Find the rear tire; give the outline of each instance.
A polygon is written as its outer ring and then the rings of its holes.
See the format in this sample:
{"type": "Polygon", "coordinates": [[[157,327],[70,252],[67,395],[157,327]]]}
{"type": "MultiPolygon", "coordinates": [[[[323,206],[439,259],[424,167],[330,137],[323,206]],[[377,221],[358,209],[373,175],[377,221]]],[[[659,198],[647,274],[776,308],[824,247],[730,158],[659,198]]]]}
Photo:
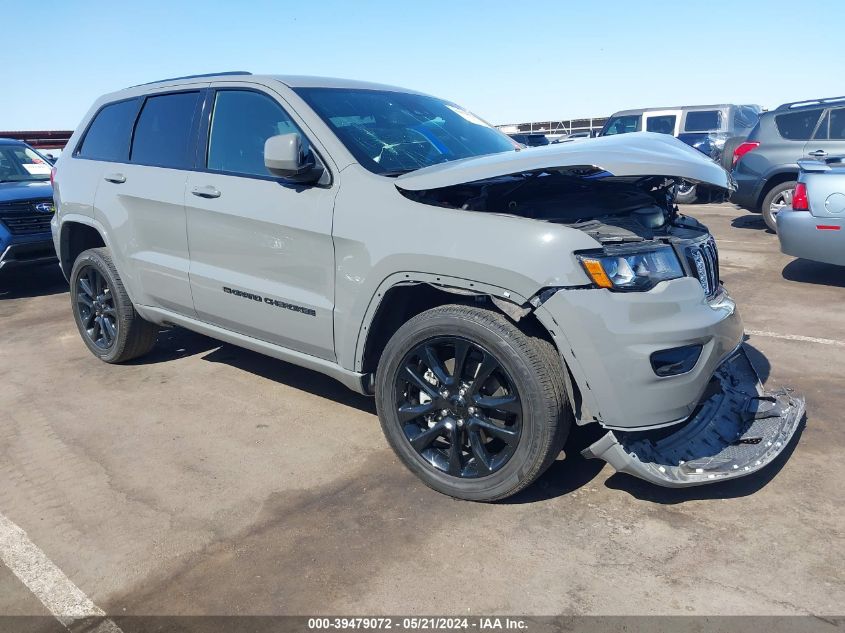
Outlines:
{"type": "Polygon", "coordinates": [[[442,493],[465,500],[492,501],[514,495],[534,482],[550,465],[563,447],[573,418],[566,396],[562,362],[553,345],[544,339],[528,335],[498,312],[470,306],[448,304],[423,312],[402,325],[388,342],[379,364],[376,377],[376,403],[383,431],[395,453],[425,484],[442,493]]]}
{"type": "Polygon", "coordinates": [[[74,262],[70,277],[70,291],[73,314],[82,339],[95,356],[107,363],[120,363],[144,355],[154,346],[159,328],[139,316],[124,287],[108,250],[102,247],[83,251],[74,262]]]}
{"type": "Polygon", "coordinates": [[[764,198],[762,204],[762,212],[766,224],[771,231],[777,233],[777,224],[776,217],[778,212],[784,208],[791,207],[793,193],[797,182],[795,181],[787,181],[777,185],[770,190],[764,198]]]}

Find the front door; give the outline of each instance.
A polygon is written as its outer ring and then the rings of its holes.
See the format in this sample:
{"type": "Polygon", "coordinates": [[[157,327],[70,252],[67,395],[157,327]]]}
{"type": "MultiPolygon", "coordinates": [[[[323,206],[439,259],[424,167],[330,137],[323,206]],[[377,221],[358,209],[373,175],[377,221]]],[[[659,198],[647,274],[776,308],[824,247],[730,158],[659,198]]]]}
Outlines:
{"type": "Polygon", "coordinates": [[[267,137],[292,132],[301,132],[281,105],[267,93],[249,89],[228,88],[212,91],[204,169],[189,174],[185,192],[189,246],[191,254],[190,282],[199,319],[239,333],[325,359],[335,360],[333,340],[334,252],[331,231],[336,185],[305,186],[284,182],[270,175],[264,166],[263,149],[267,137]]]}

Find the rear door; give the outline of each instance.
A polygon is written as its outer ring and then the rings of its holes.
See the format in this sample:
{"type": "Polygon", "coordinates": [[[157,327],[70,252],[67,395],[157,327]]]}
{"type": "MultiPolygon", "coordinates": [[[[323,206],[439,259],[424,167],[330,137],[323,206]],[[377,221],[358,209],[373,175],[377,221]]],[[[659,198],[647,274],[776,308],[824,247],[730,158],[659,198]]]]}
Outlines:
{"type": "Polygon", "coordinates": [[[128,161],[109,163],[102,173],[95,200],[94,216],[107,227],[123,281],[135,303],[167,309],[186,316],[195,316],[189,280],[189,259],[184,198],[188,169],[193,167],[196,147],[196,131],[203,92],[202,86],[189,89],[149,95],[144,98],[134,125],[128,161]]]}
{"type": "Polygon", "coordinates": [[[681,115],[681,110],[660,110],[647,112],[643,113],[643,124],[642,128],[644,131],[661,133],[678,137],[681,115]]]}
{"type": "Polygon", "coordinates": [[[271,175],[264,166],[263,151],[267,137],[299,131],[305,144],[309,139],[273,94],[253,88],[231,86],[210,91],[203,121],[208,131],[201,136],[208,144],[200,151],[201,165],[188,178],[185,199],[191,255],[191,285],[198,318],[238,333],[326,359],[335,360],[333,339],[334,259],[332,220],[337,184],[306,186],[284,181],[271,175]]]}
{"type": "Polygon", "coordinates": [[[830,156],[845,155],[845,107],[830,108],[826,111],[813,136],[806,144],[804,150],[805,156],[809,158],[824,159],[830,156]]]}

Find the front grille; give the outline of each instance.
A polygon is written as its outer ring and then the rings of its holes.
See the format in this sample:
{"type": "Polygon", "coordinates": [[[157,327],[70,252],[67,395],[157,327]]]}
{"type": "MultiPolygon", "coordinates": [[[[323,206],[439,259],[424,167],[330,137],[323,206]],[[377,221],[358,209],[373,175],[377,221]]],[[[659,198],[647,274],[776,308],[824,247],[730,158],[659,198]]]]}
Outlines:
{"type": "Polygon", "coordinates": [[[35,205],[44,202],[53,202],[49,199],[8,203],[0,204],[0,222],[14,235],[32,234],[50,231],[51,213],[43,213],[35,210],[35,205]]]}
{"type": "Polygon", "coordinates": [[[686,248],[688,262],[692,272],[696,275],[707,297],[713,297],[718,293],[720,286],[718,252],[714,239],[711,235],[704,241],[686,248]]]}

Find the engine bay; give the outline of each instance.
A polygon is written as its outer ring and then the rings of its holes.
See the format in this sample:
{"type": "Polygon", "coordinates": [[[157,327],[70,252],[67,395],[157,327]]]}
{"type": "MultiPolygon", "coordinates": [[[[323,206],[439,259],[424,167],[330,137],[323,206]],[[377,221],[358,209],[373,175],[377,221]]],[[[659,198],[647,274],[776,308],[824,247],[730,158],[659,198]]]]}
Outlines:
{"type": "Polygon", "coordinates": [[[602,177],[604,173],[588,172],[584,175],[576,175],[570,170],[545,170],[512,175],[436,189],[417,191],[400,191],[409,198],[421,203],[469,211],[506,214],[565,225],[585,232],[603,244],[650,241],[673,242],[701,239],[709,230],[695,219],[680,215],[673,199],[677,180],[663,177],[602,177]]]}

